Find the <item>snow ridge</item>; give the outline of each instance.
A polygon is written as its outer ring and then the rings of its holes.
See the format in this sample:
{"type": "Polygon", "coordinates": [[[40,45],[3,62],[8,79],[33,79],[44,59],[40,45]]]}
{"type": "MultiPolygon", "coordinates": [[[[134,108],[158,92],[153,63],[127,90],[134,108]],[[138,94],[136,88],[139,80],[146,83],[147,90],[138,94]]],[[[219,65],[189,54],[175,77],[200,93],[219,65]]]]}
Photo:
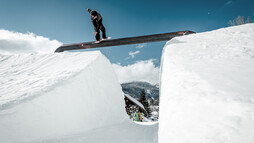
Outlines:
{"type": "Polygon", "coordinates": [[[160,103],[159,143],[184,143],[188,142],[203,143],[237,143],[241,142],[248,143],[253,143],[254,127],[254,87],[254,24],[247,24],[245,25],[237,26],[196,34],[189,35],[175,38],[167,43],[164,48],[161,66],[160,103]]]}
{"type": "Polygon", "coordinates": [[[4,55],[0,55],[1,66],[0,73],[1,84],[0,89],[0,109],[17,103],[25,99],[31,98],[43,93],[54,87],[51,86],[56,85],[69,78],[74,76],[82,70],[98,57],[101,54],[98,52],[90,52],[86,53],[74,53],[52,54],[26,54],[4,55]]]}
{"type": "Polygon", "coordinates": [[[11,108],[5,108],[0,111],[0,138],[1,142],[25,142],[34,141],[43,138],[53,138],[60,136],[82,132],[86,132],[93,129],[119,124],[124,122],[127,118],[124,106],[124,96],[121,90],[121,86],[118,82],[113,69],[109,61],[99,52],[95,52],[56,54],[44,55],[20,55],[17,57],[9,57],[6,62],[17,61],[7,67],[15,69],[9,69],[10,73],[6,73],[1,77],[6,77],[5,82],[4,93],[6,95],[1,97],[1,103],[12,103],[11,108]],[[8,80],[13,73],[13,80],[8,80]],[[29,99],[27,100],[19,100],[21,99],[29,99]],[[22,58],[18,60],[15,58],[22,58]]]}
{"type": "Polygon", "coordinates": [[[144,143],[153,143],[157,142],[158,137],[157,133],[158,125],[145,125],[147,126],[138,125],[129,120],[125,110],[124,95],[113,68],[108,59],[98,51],[93,52],[71,53],[49,54],[27,54],[1,55],[0,62],[2,66],[0,73],[1,83],[0,90],[1,94],[0,101],[1,105],[0,112],[0,142],[10,143],[15,142],[52,142],[56,143],[83,142],[95,143],[99,142],[112,143],[116,143],[120,140],[124,143],[129,143],[131,140],[144,143]],[[132,139],[126,138],[126,134],[131,135],[132,139]]]}

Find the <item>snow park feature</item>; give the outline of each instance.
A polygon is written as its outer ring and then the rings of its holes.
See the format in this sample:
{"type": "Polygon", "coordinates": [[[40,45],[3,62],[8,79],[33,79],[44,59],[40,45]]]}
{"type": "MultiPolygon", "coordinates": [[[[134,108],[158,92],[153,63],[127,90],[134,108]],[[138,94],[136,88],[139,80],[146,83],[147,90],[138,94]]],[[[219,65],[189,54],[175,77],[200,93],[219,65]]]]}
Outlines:
{"type": "Polygon", "coordinates": [[[237,26],[196,34],[189,35],[175,38],[168,42],[164,47],[161,65],[160,98],[159,137],[159,143],[253,143],[254,139],[254,24],[244,24],[246,25],[237,26]]]}
{"type": "MultiPolygon", "coordinates": [[[[158,124],[145,126],[137,124],[131,121],[125,111],[124,96],[117,78],[112,66],[108,59],[99,51],[87,52],[48,53],[32,47],[29,43],[38,44],[36,35],[25,36],[19,33],[11,33],[21,37],[19,42],[12,41],[7,38],[0,40],[0,50],[6,54],[0,54],[0,84],[0,142],[3,143],[23,142],[27,143],[32,142],[55,142],[63,143],[76,142],[74,143],[83,142],[96,143],[100,142],[109,143],[118,143],[120,142],[127,143],[131,142],[152,143],[158,142],[157,137],[158,124]],[[22,49],[22,46],[27,46],[29,50],[15,50],[14,47],[10,50],[6,46],[15,44],[17,49],[22,49]]],[[[46,41],[43,42],[47,47],[52,41],[46,41]]]]}
{"type": "Polygon", "coordinates": [[[151,42],[166,41],[171,39],[175,37],[191,34],[196,33],[192,31],[177,31],[179,32],[174,32],[157,34],[141,36],[131,37],[116,39],[111,39],[103,41],[97,42],[87,42],[83,43],[69,44],[63,45],[56,49],[55,52],[62,52],[72,50],[86,49],[95,48],[106,47],[111,46],[109,47],[116,46],[133,44],[137,44],[151,42]]]}
{"type": "MultiPolygon", "coordinates": [[[[165,45],[162,53],[160,83],[160,110],[159,125],[155,123],[134,123],[129,120],[124,108],[124,96],[114,70],[108,59],[98,51],[88,52],[46,53],[37,47],[36,36],[32,35],[22,39],[29,39],[35,43],[26,45],[28,42],[9,40],[13,37],[0,37],[0,82],[0,142],[7,143],[19,142],[67,143],[73,142],[78,143],[128,143],[132,142],[143,143],[187,143],[191,142],[200,143],[252,143],[254,134],[254,80],[254,23],[206,32],[174,38],[165,45]],[[15,46],[8,48],[12,43],[15,42],[15,46]],[[25,45],[26,49],[21,48],[25,45]]],[[[48,39],[43,39],[45,45],[58,45],[58,42],[49,44],[48,39]]]]}

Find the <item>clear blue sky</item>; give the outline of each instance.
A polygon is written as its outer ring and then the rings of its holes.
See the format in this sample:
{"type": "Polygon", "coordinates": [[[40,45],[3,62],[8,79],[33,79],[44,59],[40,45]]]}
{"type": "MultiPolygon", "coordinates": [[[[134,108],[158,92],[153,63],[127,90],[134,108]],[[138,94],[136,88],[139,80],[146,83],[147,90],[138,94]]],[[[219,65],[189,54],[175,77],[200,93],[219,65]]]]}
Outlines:
{"type": "MultiPolygon", "coordinates": [[[[0,29],[4,29],[23,33],[30,32],[52,39],[55,39],[65,44],[89,41],[94,41],[93,30],[89,15],[85,8],[96,10],[103,16],[103,22],[109,36],[113,38],[119,38],[149,34],[153,34],[162,33],[185,30],[191,30],[197,32],[201,32],[208,31],[228,26],[228,22],[238,16],[249,16],[254,17],[254,0],[180,0],[95,0],[0,0],[0,29]]],[[[110,59],[112,63],[120,63],[123,65],[132,64],[139,60],[157,59],[155,63],[157,67],[160,63],[161,52],[165,42],[159,42],[157,43],[150,43],[141,49],[134,48],[138,45],[101,48],[99,49],[110,59]],[[133,59],[127,54],[131,51],[140,51],[133,59]]]]}

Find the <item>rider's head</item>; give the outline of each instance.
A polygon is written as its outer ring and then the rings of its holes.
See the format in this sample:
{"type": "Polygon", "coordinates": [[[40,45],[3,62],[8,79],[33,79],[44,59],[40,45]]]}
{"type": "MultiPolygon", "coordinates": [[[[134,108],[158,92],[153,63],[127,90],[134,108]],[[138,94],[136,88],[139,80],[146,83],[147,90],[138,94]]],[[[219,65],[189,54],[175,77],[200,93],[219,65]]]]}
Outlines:
{"type": "Polygon", "coordinates": [[[87,7],[87,11],[90,13],[92,10],[88,8],[87,7]]]}
{"type": "Polygon", "coordinates": [[[92,17],[92,18],[96,19],[98,17],[98,13],[97,12],[92,10],[90,13],[90,14],[92,17]]]}

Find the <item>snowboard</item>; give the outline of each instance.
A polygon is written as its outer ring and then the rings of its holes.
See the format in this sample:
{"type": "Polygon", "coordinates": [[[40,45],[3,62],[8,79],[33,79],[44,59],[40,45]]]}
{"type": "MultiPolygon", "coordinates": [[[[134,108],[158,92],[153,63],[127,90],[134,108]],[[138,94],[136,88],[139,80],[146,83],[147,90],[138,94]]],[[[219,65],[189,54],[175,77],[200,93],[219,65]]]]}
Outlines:
{"type": "Polygon", "coordinates": [[[101,43],[103,41],[111,39],[111,37],[107,37],[107,39],[103,39],[99,41],[95,41],[94,43],[101,43]]]}

